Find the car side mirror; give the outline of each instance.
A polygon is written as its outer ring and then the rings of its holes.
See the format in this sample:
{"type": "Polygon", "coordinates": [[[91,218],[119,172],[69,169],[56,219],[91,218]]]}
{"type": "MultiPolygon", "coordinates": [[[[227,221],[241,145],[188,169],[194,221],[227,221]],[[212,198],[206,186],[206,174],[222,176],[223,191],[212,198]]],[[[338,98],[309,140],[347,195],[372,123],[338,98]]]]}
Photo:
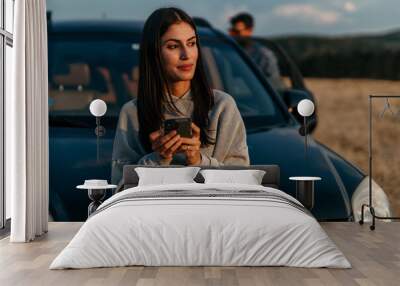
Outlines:
{"type": "Polygon", "coordinates": [[[289,108],[295,108],[301,100],[306,99],[308,99],[314,102],[313,96],[308,92],[304,90],[296,89],[288,89],[283,91],[283,99],[286,104],[288,107],[289,108]]]}
{"type": "Polygon", "coordinates": [[[297,110],[297,106],[300,101],[304,99],[308,99],[314,102],[315,108],[314,114],[310,117],[307,123],[307,134],[312,133],[315,129],[317,125],[317,109],[315,101],[313,95],[309,92],[305,90],[293,89],[289,89],[282,92],[282,97],[288,108],[288,111],[293,114],[296,119],[301,125],[300,130],[299,128],[299,132],[303,137],[305,134],[303,124],[303,116],[300,115],[297,110]]]}

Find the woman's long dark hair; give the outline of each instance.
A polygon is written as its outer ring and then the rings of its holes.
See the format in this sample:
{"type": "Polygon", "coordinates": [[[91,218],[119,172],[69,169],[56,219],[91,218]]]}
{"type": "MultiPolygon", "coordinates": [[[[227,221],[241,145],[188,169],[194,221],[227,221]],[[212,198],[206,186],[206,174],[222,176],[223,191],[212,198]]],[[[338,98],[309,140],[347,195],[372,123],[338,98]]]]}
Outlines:
{"type": "Polygon", "coordinates": [[[194,76],[191,82],[191,93],[194,105],[192,120],[200,129],[200,139],[202,146],[207,145],[214,144],[206,132],[209,121],[208,113],[214,104],[214,100],[213,93],[207,79],[203,65],[198,34],[194,23],[190,16],[180,9],[176,8],[160,8],[153,12],[146,21],[142,33],[140,48],[139,80],[138,87],[138,97],[137,101],[140,139],[145,149],[150,152],[152,150],[149,138],[149,134],[159,129],[162,123],[163,117],[163,104],[165,103],[174,110],[179,111],[171,99],[171,94],[161,59],[161,38],[171,25],[181,22],[185,22],[193,28],[195,32],[198,51],[198,57],[194,76]]]}

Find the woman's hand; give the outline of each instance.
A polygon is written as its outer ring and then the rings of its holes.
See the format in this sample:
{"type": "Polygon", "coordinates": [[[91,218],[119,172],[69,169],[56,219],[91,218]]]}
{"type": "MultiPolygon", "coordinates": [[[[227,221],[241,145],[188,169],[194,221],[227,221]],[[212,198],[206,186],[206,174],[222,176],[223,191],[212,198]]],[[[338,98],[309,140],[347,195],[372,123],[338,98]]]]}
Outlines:
{"type": "Polygon", "coordinates": [[[174,130],[163,136],[161,130],[157,130],[149,134],[149,138],[152,146],[153,151],[158,153],[163,158],[167,160],[165,161],[172,162],[173,156],[177,151],[180,146],[181,148],[182,139],[178,133],[174,130]]]}
{"type": "Polygon", "coordinates": [[[201,162],[200,145],[201,147],[200,134],[200,128],[198,127],[193,123],[192,124],[192,137],[190,138],[181,137],[182,144],[179,149],[178,151],[182,151],[185,153],[186,157],[186,161],[187,165],[199,165],[201,162]]]}

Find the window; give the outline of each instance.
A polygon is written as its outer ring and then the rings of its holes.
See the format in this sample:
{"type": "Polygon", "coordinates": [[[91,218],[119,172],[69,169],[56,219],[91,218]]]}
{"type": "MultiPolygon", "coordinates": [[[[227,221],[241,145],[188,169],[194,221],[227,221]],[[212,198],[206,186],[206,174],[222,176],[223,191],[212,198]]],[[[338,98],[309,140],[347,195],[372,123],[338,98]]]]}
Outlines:
{"type": "Polygon", "coordinates": [[[71,118],[75,121],[79,118],[90,121],[92,117],[89,112],[89,105],[95,99],[103,99],[107,104],[107,117],[118,117],[120,107],[132,97],[136,97],[138,76],[138,43],[129,38],[112,41],[86,35],[85,40],[60,35],[49,38],[49,113],[54,118],[71,118]]]}
{"type": "MultiPolygon", "coordinates": [[[[8,45],[6,45],[5,50],[5,66],[6,64],[5,71],[5,96],[9,96],[11,93],[11,71],[13,62],[12,61],[12,47],[8,45]]],[[[10,190],[6,189],[5,190],[5,219],[7,219],[11,217],[11,207],[10,209],[11,203],[11,197],[10,190]]]]}
{"type": "MultiPolygon", "coordinates": [[[[285,121],[277,105],[273,99],[248,65],[236,50],[229,45],[219,40],[218,39],[202,39],[204,60],[208,75],[210,75],[210,81],[214,88],[220,89],[228,93],[234,98],[242,116],[246,123],[251,123],[253,128],[257,125],[276,125],[285,121]]],[[[252,126],[246,126],[248,129],[252,126]]]]}
{"type": "Polygon", "coordinates": [[[11,71],[13,63],[12,60],[13,30],[14,0],[0,0],[0,119],[0,194],[0,228],[4,230],[7,221],[11,216],[10,205],[10,196],[5,187],[4,176],[5,169],[4,156],[5,152],[4,147],[5,146],[4,141],[5,138],[4,133],[5,129],[4,114],[5,98],[9,96],[11,92],[11,71]]]}
{"type": "Polygon", "coordinates": [[[12,34],[13,32],[13,26],[14,4],[14,0],[5,0],[5,4],[4,11],[5,9],[4,26],[6,31],[12,34]]]}

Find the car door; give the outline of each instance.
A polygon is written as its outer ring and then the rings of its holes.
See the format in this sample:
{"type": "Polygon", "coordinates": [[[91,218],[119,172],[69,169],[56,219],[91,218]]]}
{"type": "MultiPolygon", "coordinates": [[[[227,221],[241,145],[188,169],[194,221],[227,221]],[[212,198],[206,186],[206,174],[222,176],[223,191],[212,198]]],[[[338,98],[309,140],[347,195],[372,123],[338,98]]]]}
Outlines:
{"type": "Polygon", "coordinates": [[[112,148],[120,107],[127,101],[135,95],[137,84],[137,59],[138,45],[134,37],[128,35],[124,37],[104,40],[105,38],[94,34],[78,35],[72,33],[66,34],[49,35],[49,108],[50,196],[50,212],[54,220],[61,221],[81,221],[86,219],[89,200],[86,191],[75,189],[77,185],[81,184],[87,179],[106,179],[110,181],[111,169],[112,148]],[[107,112],[101,119],[100,124],[105,127],[106,131],[104,136],[100,138],[98,146],[95,133],[96,123],[95,117],[90,114],[89,108],[90,104],[95,99],[101,99],[107,103],[107,112]],[[99,158],[97,158],[97,151],[99,147],[99,158]]]}

